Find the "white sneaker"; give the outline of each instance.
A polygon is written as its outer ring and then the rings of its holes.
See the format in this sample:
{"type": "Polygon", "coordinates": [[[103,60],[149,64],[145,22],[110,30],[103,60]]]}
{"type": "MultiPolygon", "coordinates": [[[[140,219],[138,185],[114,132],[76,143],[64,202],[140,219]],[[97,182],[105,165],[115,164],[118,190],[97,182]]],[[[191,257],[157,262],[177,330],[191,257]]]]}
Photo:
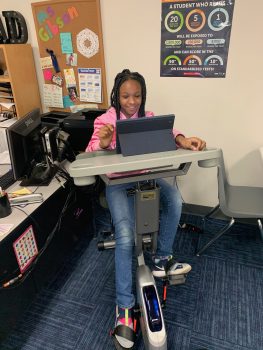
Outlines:
{"type": "Polygon", "coordinates": [[[171,255],[167,257],[155,258],[153,259],[154,265],[152,272],[153,276],[156,277],[163,278],[167,276],[179,275],[183,275],[189,273],[192,269],[190,265],[186,263],[176,262],[171,255]]]}

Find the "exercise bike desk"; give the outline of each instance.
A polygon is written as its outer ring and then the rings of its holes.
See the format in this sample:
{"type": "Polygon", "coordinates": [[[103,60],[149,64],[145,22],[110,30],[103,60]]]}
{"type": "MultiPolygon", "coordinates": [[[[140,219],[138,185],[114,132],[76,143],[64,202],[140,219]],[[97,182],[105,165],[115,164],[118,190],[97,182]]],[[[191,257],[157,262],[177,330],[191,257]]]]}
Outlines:
{"type": "MultiPolygon", "coordinates": [[[[99,175],[107,185],[131,182],[138,182],[146,180],[154,180],[160,178],[182,175],[186,174],[192,162],[196,161],[202,166],[211,167],[216,166],[218,158],[221,157],[220,149],[210,149],[203,151],[194,151],[179,149],[175,151],[164,152],[133,156],[124,157],[111,151],[102,151],[80,154],[74,162],[69,165],[69,173],[74,179],[74,183],[79,186],[88,185],[94,183],[96,175],[99,175]],[[108,177],[107,174],[145,170],[147,168],[147,172],[136,174],[122,174],[122,176],[116,178],[108,177]]],[[[149,268],[144,261],[142,237],[144,233],[140,230],[141,224],[141,219],[136,214],[136,250],[138,265],[136,273],[136,281],[137,299],[141,312],[140,322],[145,346],[146,350],[167,350],[167,337],[161,305],[156,286],[153,276],[149,268]],[[151,307],[155,309],[153,313],[155,320],[151,321],[152,315],[150,309],[151,307]],[[153,329],[157,320],[159,329],[153,329]]],[[[158,226],[157,209],[154,215],[157,222],[154,226],[154,231],[158,231],[158,226]]],[[[152,241],[156,241],[156,236],[157,232],[149,231],[154,234],[152,241]]],[[[147,208],[146,212],[152,216],[152,211],[147,208]]],[[[185,276],[181,276],[183,284],[185,280],[185,276]]],[[[138,206],[137,197],[136,198],[136,206],[138,206]]],[[[139,210],[137,213],[143,212],[143,210],[139,210]]]]}
{"type": "MultiPolygon", "coordinates": [[[[195,151],[180,149],[174,151],[162,152],[125,157],[113,151],[99,151],[88,153],[83,153],[78,155],[76,160],[69,165],[69,175],[74,178],[74,183],[79,186],[89,184],[91,180],[86,177],[98,175],[108,184],[111,184],[125,182],[129,182],[131,177],[126,175],[117,179],[108,177],[107,174],[121,172],[128,172],[147,169],[148,171],[142,174],[140,174],[138,178],[142,180],[155,178],[166,177],[177,175],[182,175],[186,174],[192,162],[198,162],[203,161],[207,162],[207,166],[216,166],[216,159],[221,157],[220,149],[214,148],[210,148],[203,151],[195,151]]],[[[137,176],[132,174],[132,180],[137,181],[137,176]]]]}

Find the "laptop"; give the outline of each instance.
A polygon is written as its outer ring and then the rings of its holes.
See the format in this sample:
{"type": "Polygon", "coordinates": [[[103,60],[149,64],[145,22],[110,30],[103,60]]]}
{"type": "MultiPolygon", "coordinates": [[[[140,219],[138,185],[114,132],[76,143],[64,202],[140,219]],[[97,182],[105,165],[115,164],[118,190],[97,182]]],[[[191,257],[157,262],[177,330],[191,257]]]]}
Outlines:
{"type": "Polygon", "coordinates": [[[173,131],[172,133],[175,116],[171,114],[172,115],[167,115],[148,117],[144,117],[133,119],[117,120],[116,125],[116,152],[120,153],[124,156],[128,156],[176,150],[176,144],[174,138],[173,131]]]}

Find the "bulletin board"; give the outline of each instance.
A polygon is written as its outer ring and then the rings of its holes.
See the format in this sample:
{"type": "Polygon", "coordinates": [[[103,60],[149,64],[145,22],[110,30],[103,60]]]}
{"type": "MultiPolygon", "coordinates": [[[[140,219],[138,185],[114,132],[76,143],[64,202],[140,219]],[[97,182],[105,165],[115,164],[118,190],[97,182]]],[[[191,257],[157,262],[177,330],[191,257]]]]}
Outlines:
{"type": "Polygon", "coordinates": [[[72,0],[70,1],[64,0],[50,1],[32,3],[32,8],[36,32],[39,48],[41,69],[44,77],[43,96],[44,106],[52,110],[58,110],[75,112],[84,108],[108,108],[108,101],[106,85],[106,78],[102,31],[100,8],[100,4],[99,0],[72,0]]]}

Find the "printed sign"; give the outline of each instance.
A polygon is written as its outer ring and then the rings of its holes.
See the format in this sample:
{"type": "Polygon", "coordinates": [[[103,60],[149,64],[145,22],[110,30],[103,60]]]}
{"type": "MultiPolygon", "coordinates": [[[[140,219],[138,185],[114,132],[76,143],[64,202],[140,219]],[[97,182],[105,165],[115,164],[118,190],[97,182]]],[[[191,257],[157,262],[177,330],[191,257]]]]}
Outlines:
{"type": "Polygon", "coordinates": [[[21,273],[22,273],[27,269],[38,253],[38,250],[32,226],[29,226],[26,230],[13,244],[13,246],[16,257],[21,273]]]}
{"type": "Polygon", "coordinates": [[[210,1],[204,1],[162,0],[161,44],[161,76],[172,77],[196,77],[219,78],[224,78],[226,74],[227,60],[233,13],[234,5],[234,0],[210,1]]]}

